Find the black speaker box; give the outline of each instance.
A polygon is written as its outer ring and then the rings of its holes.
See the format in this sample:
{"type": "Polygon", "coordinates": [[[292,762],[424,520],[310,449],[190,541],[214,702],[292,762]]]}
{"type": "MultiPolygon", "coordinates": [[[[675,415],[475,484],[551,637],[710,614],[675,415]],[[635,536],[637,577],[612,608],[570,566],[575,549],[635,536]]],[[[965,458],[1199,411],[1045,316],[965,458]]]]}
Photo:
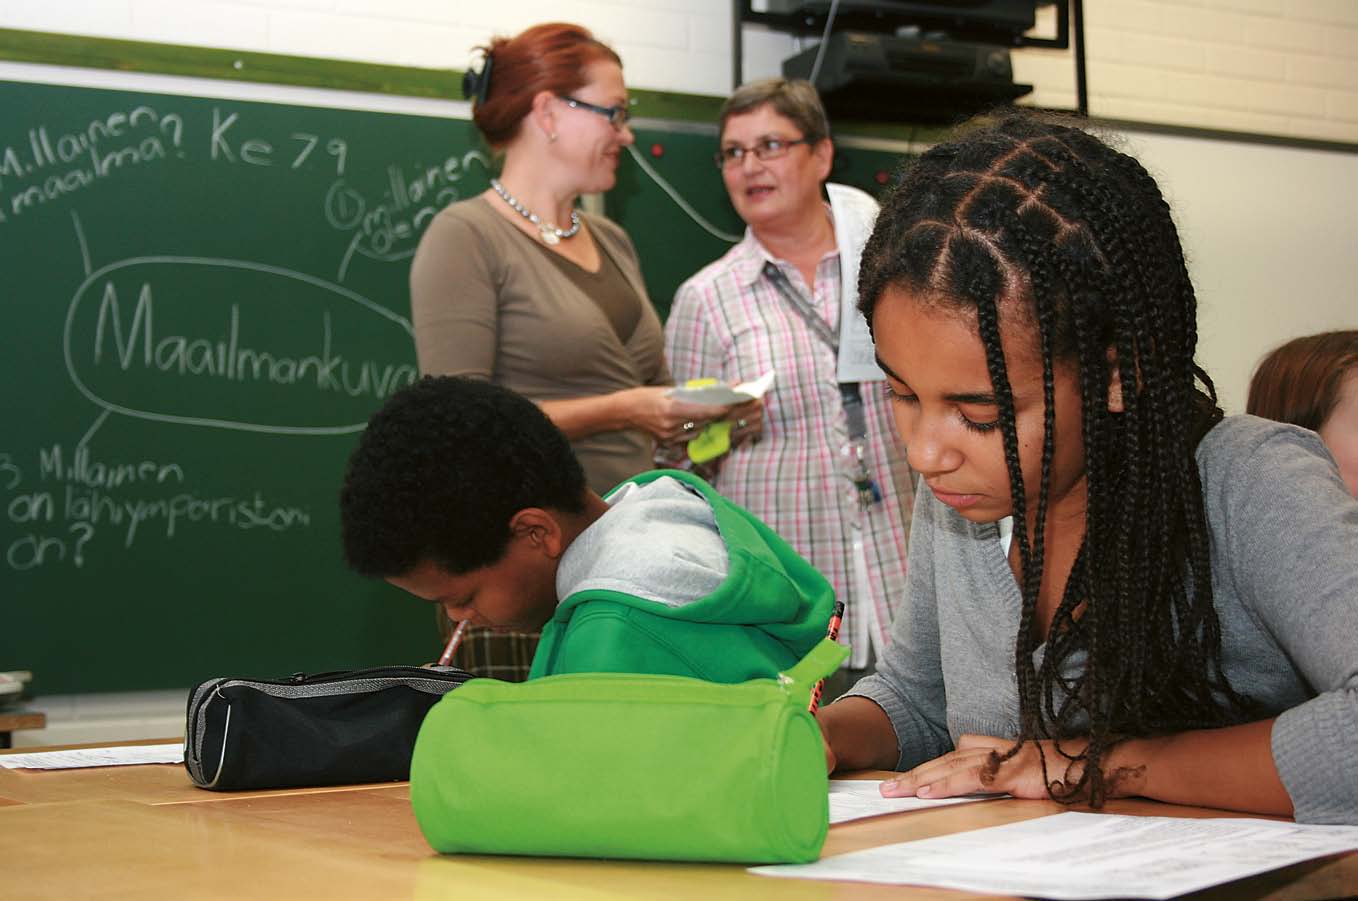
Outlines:
{"type": "MultiPolygon", "coordinates": [[[[1008,50],[1001,46],[859,32],[837,32],[828,38],[816,85],[829,114],[835,118],[945,122],[958,121],[984,109],[1005,104],[1032,91],[1032,85],[1014,83],[1008,50]]],[[[808,79],[820,48],[819,44],[783,61],[782,70],[786,78],[808,79]]]]}

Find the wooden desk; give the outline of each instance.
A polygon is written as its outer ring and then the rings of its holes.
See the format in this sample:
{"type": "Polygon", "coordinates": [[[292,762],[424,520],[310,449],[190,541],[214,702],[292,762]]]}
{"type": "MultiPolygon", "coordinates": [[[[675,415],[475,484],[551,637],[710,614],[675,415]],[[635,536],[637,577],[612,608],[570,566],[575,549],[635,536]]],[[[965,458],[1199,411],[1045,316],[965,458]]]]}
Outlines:
{"type": "MultiPolygon", "coordinates": [[[[406,784],[238,795],[205,792],[188,787],[189,796],[170,791],[169,766],[119,767],[126,775],[91,782],[92,770],[33,774],[58,777],[41,783],[48,797],[70,797],[63,778],[108,795],[77,801],[39,800],[0,807],[0,894],[8,899],[89,897],[282,898],[559,898],[563,899],[700,898],[710,901],[773,897],[805,901],[978,897],[959,892],[908,887],[771,879],[749,875],[740,866],[722,865],[435,855],[425,844],[410,810],[406,784]]],[[[1062,809],[1052,802],[1007,800],[955,806],[847,823],[832,828],[824,850],[827,855],[1048,815],[1062,809]]],[[[1193,896],[1197,899],[1262,899],[1298,901],[1358,895],[1358,853],[1293,867],[1193,896]]],[[[1131,800],[1108,805],[1113,813],[1206,816],[1219,813],[1131,800]]]]}
{"type": "Polygon", "coordinates": [[[42,712],[28,711],[16,712],[0,713],[0,749],[7,749],[11,747],[11,733],[15,731],[41,729],[46,727],[46,714],[42,712]]]}
{"type": "MultiPolygon", "coordinates": [[[[335,788],[295,789],[272,791],[220,793],[200,789],[192,784],[182,763],[137,766],[120,766],[62,770],[15,770],[0,768],[0,803],[46,803],[71,801],[128,800],[151,804],[207,802],[226,798],[265,797],[272,795],[335,791],[335,788]]],[[[37,750],[56,750],[111,746],[106,743],[73,744],[41,749],[25,748],[13,753],[25,753],[37,750]]],[[[123,746],[169,743],[178,739],[157,739],[117,743],[123,746]]],[[[353,791],[360,787],[344,787],[353,791]]]]}

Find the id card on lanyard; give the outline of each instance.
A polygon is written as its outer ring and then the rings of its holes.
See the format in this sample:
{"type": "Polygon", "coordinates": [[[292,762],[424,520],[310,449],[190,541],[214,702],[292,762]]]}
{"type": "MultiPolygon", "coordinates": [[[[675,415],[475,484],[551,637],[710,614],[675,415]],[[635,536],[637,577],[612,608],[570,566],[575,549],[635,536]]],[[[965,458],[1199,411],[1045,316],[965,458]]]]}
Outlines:
{"type": "MultiPolygon", "coordinates": [[[[841,451],[840,470],[853,487],[859,508],[864,511],[882,500],[882,491],[867,466],[866,443],[866,415],[859,382],[839,384],[841,400],[846,419],[848,441],[841,451]]],[[[797,290],[782,271],[772,261],[765,261],[763,272],[783,298],[815,334],[838,355],[839,341],[834,331],[797,290]]]]}

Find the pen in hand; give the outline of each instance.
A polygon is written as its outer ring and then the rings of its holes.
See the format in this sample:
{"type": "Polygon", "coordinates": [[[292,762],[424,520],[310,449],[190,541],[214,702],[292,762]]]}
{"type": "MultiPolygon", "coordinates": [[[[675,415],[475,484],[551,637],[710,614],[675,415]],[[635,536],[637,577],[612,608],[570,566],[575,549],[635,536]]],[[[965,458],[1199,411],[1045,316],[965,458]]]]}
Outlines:
{"type": "MultiPolygon", "coordinates": [[[[827,638],[832,641],[837,639],[845,607],[844,603],[836,601],[827,629],[827,638]]],[[[814,715],[817,711],[823,688],[824,678],[817,682],[813,691],[808,711],[814,715]]]]}
{"type": "Polygon", "coordinates": [[[465,634],[469,620],[460,620],[454,629],[448,642],[443,652],[438,660],[437,665],[442,666],[449,666],[452,659],[465,634]]]}

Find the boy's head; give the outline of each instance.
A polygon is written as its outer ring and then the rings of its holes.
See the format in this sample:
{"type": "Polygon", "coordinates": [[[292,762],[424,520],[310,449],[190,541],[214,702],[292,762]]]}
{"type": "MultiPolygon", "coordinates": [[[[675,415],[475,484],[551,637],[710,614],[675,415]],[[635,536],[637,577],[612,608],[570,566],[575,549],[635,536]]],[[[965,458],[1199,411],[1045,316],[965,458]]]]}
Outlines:
{"type": "Polygon", "coordinates": [[[383,578],[425,599],[442,603],[453,618],[502,627],[538,627],[549,618],[555,603],[555,566],[570,537],[558,519],[583,512],[587,496],[584,474],[567,440],[534,403],[510,391],[481,381],[455,377],[426,377],[391,397],[371,419],[350,460],[340,497],[342,537],[347,564],[362,575],[383,578]]]}

